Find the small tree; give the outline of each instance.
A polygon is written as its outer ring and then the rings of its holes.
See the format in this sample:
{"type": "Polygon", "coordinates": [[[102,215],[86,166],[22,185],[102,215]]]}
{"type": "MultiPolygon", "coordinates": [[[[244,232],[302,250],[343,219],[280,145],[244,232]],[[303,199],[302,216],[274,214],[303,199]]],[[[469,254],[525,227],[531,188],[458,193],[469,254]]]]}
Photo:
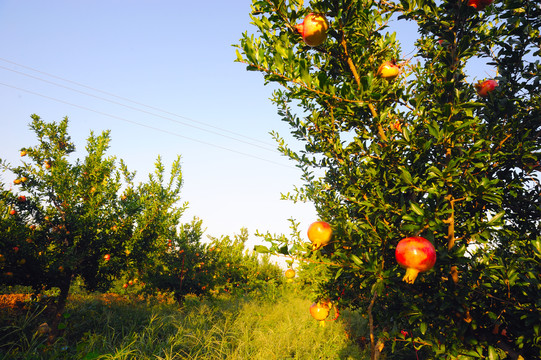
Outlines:
{"type": "Polygon", "coordinates": [[[265,82],[282,85],[273,96],[280,115],[291,127],[293,137],[305,146],[296,152],[276,133],[281,152],[299,163],[305,183],[290,200],[314,202],[320,219],[332,224],[334,234],[332,243],[317,251],[301,244],[288,244],[274,238],[271,249],[307,258],[314,252],[329,264],[330,280],[322,282],[319,295],[368,312],[372,360],[386,347],[395,351],[419,351],[440,358],[537,358],[541,356],[540,280],[541,260],[540,142],[541,124],[540,78],[541,8],[538,2],[515,0],[482,1],[476,8],[466,0],[433,1],[429,0],[338,0],[304,1],[254,0],[251,17],[259,36],[242,34],[236,60],[265,75],[265,82]],[[430,240],[437,250],[437,265],[410,285],[400,280],[404,272],[395,260],[395,249],[400,239],[416,235],[430,240]],[[315,47],[306,46],[296,26],[310,12],[324,14],[330,23],[325,44],[315,47]],[[498,86],[490,94],[476,93],[476,85],[466,74],[476,56],[493,66],[498,86]],[[415,22],[420,34],[413,57],[406,59],[391,27],[402,21],[415,22]],[[401,76],[385,79],[377,70],[386,61],[400,65],[401,76]]]}
{"type": "Polygon", "coordinates": [[[186,294],[207,295],[214,285],[213,277],[215,266],[212,261],[212,257],[208,251],[208,247],[200,241],[204,232],[201,220],[193,219],[191,223],[182,225],[178,232],[163,242],[161,248],[157,253],[153,262],[144,264],[141,270],[144,280],[150,287],[146,290],[151,292],[160,291],[166,291],[171,292],[179,304],[183,304],[186,294]]]}
{"type": "Polygon", "coordinates": [[[282,276],[280,268],[276,264],[271,264],[269,255],[260,256],[258,253],[246,248],[246,243],[249,237],[248,229],[242,228],[239,234],[235,234],[233,237],[227,236],[221,236],[220,238],[210,237],[210,248],[214,265],[215,285],[216,289],[234,293],[245,293],[264,288],[267,282],[277,280],[282,276]]]}
{"type": "Polygon", "coordinates": [[[118,170],[115,157],[106,157],[110,139],[108,130],[97,136],[92,133],[87,141],[87,154],[83,160],[72,160],[75,147],[67,133],[68,121],[67,117],[58,123],[45,123],[37,115],[33,115],[30,127],[37,135],[38,145],[21,149],[22,165],[13,167],[3,163],[4,169],[16,174],[17,192],[3,191],[0,201],[8,208],[1,215],[0,252],[8,261],[0,262],[2,269],[2,283],[30,285],[38,292],[45,288],[58,287],[60,292],[56,306],[57,315],[51,326],[55,334],[74,277],[80,276],[88,290],[107,289],[114,278],[127,269],[139,267],[150,259],[158,248],[161,240],[173,233],[185,206],[176,209],[181,183],[180,158],[173,165],[170,179],[165,183],[163,166],[159,158],[156,164],[156,175],[149,177],[149,182],[137,185],[133,184],[134,173],[130,173],[122,162],[118,170]]]}

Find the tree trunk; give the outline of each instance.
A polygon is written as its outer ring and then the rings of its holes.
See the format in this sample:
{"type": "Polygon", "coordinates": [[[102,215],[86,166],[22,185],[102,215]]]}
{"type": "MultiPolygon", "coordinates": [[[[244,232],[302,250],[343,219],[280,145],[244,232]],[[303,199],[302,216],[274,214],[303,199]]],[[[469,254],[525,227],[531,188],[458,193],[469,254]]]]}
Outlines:
{"type": "Polygon", "coordinates": [[[58,336],[62,334],[62,330],[58,330],[66,304],[71,284],[71,279],[72,277],[71,272],[66,274],[64,278],[61,279],[59,284],[60,292],[59,297],[56,304],[53,318],[50,326],[51,330],[48,340],[48,344],[53,344],[58,336]]]}

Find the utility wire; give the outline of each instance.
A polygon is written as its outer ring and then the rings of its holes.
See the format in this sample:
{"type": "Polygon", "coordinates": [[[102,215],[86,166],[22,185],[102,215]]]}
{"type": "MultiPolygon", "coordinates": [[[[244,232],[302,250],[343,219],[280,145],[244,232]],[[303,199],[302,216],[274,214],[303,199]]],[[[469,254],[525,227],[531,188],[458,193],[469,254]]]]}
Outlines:
{"type": "Polygon", "coordinates": [[[186,136],[156,127],[141,123],[118,116],[107,113],[87,107],[56,98],[36,92],[26,89],[0,82],[0,85],[28,93],[37,96],[58,102],[64,104],[112,118],[157,131],[196,142],[231,152],[263,161],[291,169],[296,167],[284,164],[270,160],[229,148],[186,136]]]}
{"type": "MultiPolygon", "coordinates": [[[[273,147],[273,150],[267,149],[258,145],[250,144],[270,151],[276,151],[274,148],[275,145],[238,133],[196,120],[180,115],[155,107],[127,98],[108,92],[88,86],[84,84],[67,79],[30,67],[2,58],[0,58],[1,61],[14,65],[69,83],[128,102],[170,115],[179,118],[202,125],[243,138],[272,147],[273,147]]],[[[216,134],[249,144],[250,143],[221,134],[176,120],[130,106],[108,99],[87,93],[34,76],[11,69],[0,66],[1,68],[26,76],[77,92],[122,106],[139,111],[143,112],[172,121],[216,134]]]]}
{"type": "Polygon", "coordinates": [[[246,141],[227,135],[225,135],[219,132],[206,129],[201,127],[177,120],[145,110],[128,105],[112,100],[99,96],[95,95],[79,90],[60,84],[51,81],[32,75],[19,71],[5,67],[0,65],[0,69],[3,69],[9,71],[28,77],[72,91],[120,106],[164,119],[180,124],[201,130],[207,132],[230,139],[263,149],[264,150],[272,152],[278,152],[274,149],[270,149],[254,143],[246,141]]]}

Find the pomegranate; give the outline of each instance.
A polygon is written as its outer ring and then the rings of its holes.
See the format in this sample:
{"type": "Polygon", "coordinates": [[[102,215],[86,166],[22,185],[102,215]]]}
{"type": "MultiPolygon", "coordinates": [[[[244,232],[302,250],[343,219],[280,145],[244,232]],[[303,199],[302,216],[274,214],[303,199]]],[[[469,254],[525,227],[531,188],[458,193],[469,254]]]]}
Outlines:
{"type": "Polygon", "coordinates": [[[327,245],[329,243],[332,236],[332,228],[327,222],[319,221],[313,223],[309,226],[307,234],[309,239],[312,243],[312,249],[316,250],[323,246],[327,245]]]}
{"type": "Polygon", "coordinates": [[[309,13],[305,18],[303,22],[295,26],[296,30],[300,33],[303,39],[306,44],[312,47],[316,47],[321,45],[325,41],[327,36],[327,32],[329,25],[326,17],[320,14],[313,13],[309,13]]]}
{"type": "Polygon", "coordinates": [[[494,0],[469,0],[468,3],[469,6],[471,6],[480,11],[485,9],[488,6],[493,3],[494,0]]]}
{"type": "Polygon", "coordinates": [[[378,69],[377,74],[380,77],[388,80],[392,80],[396,78],[399,74],[400,73],[400,69],[399,65],[397,65],[395,61],[387,61],[383,63],[382,63],[378,69]]]}
{"type": "Polygon", "coordinates": [[[288,279],[293,279],[295,276],[295,272],[294,270],[290,268],[285,271],[285,277],[288,279]]]}
{"type": "Polygon", "coordinates": [[[310,307],[310,313],[314,319],[318,320],[320,325],[321,326],[325,326],[325,321],[324,321],[329,315],[330,310],[332,307],[332,303],[329,301],[320,301],[313,303],[310,307]]]}
{"type": "Polygon", "coordinates": [[[430,241],[422,237],[416,236],[402,239],[398,244],[395,252],[395,256],[398,264],[407,269],[403,281],[412,285],[420,272],[424,272],[430,270],[435,265],[436,259],[436,252],[434,247],[430,241]]]}
{"type": "Polygon", "coordinates": [[[474,85],[476,89],[479,96],[483,97],[487,97],[490,92],[494,91],[498,84],[496,80],[491,79],[489,80],[480,81],[474,85]]]}

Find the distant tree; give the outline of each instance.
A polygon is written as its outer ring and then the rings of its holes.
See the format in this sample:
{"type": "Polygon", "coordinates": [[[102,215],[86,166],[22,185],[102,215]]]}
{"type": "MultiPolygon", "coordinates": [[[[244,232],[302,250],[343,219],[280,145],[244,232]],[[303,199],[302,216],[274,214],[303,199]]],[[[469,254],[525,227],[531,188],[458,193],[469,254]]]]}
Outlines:
{"type": "Polygon", "coordinates": [[[201,242],[204,231],[202,220],[193,219],[191,223],[184,224],[178,231],[162,241],[160,250],[156,252],[152,262],[148,262],[142,265],[140,272],[146,284],[146,293],[154,293],[159,291],[172,293],[179,304],[183,304],[186,294],[203,295],[208,295],[213,286],[213,277],[215,270],[215,266],[208,251],[208,246],[201,242]]]}
{"type": "Polygon", "coordinates": [[[210,241],[210,248],[215,266],[215,285],[216,289],[236,293],[243,293],[250,292],[259,288],[264,288],[264,283],[268,281],[274,281],[282,278],[282,271],[277,265],[270,262],[270,255],[263,256],[246,247],[249,236],[247,228],[242,228],[239,234],[233,236],[209,237],[210,241]]]}
{"type": "Polygon", "coordinates": [[[253,0],[251,18],[258,34],[242,34],[236,60],[263,74],[265,82],[281,85],[272,96],[284,121],[290,125],[292,136],[305,147],[293,151],[277,133],[278,148],[302,168],[304,184],[288,199],[314,202],[320,219],[331,223],[334,233],[331,244],[314,251],[309,244],[276,238],[271,240],[270,251],[308,259],[314,254],[328,264],[329,275],[321,282],[320,297],[328,297],[345,305],[366,310],[370,324],[371,359],[376,359],[383,350],[389,358],[411,358],[416,356],[445,359],[488,358],[541,358],[541,196],[541,91],[540,72],[541,36],[541,3],[524,0],[444,0],[331,0],[309,1],[253,0]],[[436,248],[437,260],[433,269],[419,276],[413,285],[402,281],[404,271],[394,258],[398,241],[409,236],[423,236],[436,248]],[[303,40],[308,25],[298,26],[309,12],[326,16],[329,25],[325,42],[315,47],[303,40]],[[411,59],[402,53],[396,34],[400,21],[416,23],[419,35],[411,59]],[[476,57],[493,67],[497,87],[484,89],[467,76],[476,57]],[[400,67],[397,76],[380,68],[386,62],[400,67]]]}

